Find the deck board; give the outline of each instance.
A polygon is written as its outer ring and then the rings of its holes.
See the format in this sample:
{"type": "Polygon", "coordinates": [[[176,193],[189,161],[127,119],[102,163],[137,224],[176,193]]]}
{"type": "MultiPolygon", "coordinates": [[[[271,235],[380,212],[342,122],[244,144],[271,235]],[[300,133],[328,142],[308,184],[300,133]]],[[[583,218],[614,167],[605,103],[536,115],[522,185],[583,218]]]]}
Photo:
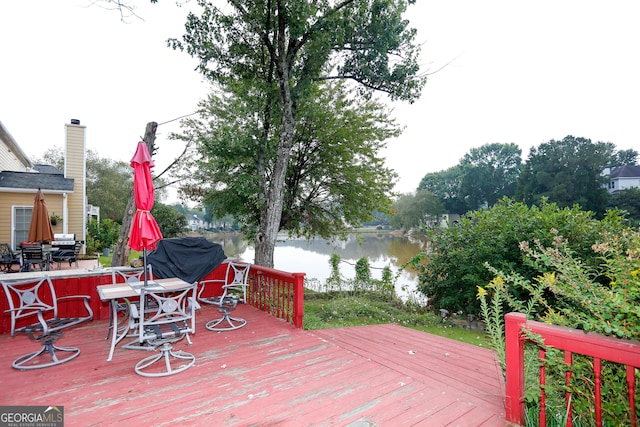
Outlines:
{"type": "Polygon", "coordinates": [[[247,327],[231,332],[212,332],[204,329],[204,323],[218,315],[213,307],[205,307],[197,313],[197,332],[190,347],[184,341],[175,345],[196,355],[196,365],[183,373],[168,378],[143,378],[133,372],[134,363],[148,355],[145,351],[117,349],[112,362],[106,362],[109,347],[105,337],[108,322],[99,319],[66,332],[59,345],[79,346],[83,353],[76,359],[60,366],[34,371],[18,371],[11,368],[11,361],[37,345],[23,336],[0,335],[0,374],[2,378],[1,405],[64,405],[66,426],[134,425],[253,426],[346,426],[360,421],[360,425],[383,426],[504,426],[504,389],[493,351],[394,325],[386,325],[307,331],[299,330],[252,307],[240,305],[234,315],[248,320],[247,327]]]}

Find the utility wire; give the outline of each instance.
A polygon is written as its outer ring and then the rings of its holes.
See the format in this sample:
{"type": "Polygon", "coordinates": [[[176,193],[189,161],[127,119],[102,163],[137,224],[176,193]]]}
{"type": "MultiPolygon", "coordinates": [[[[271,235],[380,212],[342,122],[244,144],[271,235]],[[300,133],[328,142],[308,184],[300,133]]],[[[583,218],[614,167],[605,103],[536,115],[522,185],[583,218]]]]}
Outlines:
{"type": "Polygon", "coordinates": [[[188,117],[193,115],[198,114],[198,112],[195,112],[185,115],[169,120],[162,123],[158,124],[158,126],[161,126],[168,123],[188,117]]]}

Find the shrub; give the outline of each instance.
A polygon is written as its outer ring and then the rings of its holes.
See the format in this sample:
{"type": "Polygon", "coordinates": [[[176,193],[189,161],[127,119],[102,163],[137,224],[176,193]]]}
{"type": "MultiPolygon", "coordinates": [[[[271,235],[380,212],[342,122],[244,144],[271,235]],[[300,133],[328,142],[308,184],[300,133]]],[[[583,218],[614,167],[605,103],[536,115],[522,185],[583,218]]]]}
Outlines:
{"type": "MultiPolygon", "coordinates": [[[[525,262],[543,273],[531,280],[513,272],[509,273],[487,266],[495,278],[485,287],[478,287],[478,297],[492,344],[497,350],[504,368],[504,330],[503,317],[505,309],[519,311],[536,320],[633,340],[640,340],[640,235],[638,231],[624,230],[619,234],[603,232],[601,239],[591,247],[599,264],[594,266],[582,261],[564,238],[552,229],[554,236],[552,245],[546,246],[536,239],[532,245],[522,241],[520,248],[525,257],[525,262]],[[516,298],[523,290],[529,298],[525,301],[516,298]]],[[[629,419],[625,381],[626,372],[623,366],[604,361],[602,372],[602,400],[605,425],[626,425],[629,419]]],[[[584,425],[592,425],[592,409],[595,404],[593,361],[587,357],[576,355],[571,369],[573,381],[571,387],[574,418],[584,425]]],[[[564,352],[546,348],[545,359],[547,408],[553,418],[560,419],[564,416],[565,371],[567,367],[563,362],[564,352]]],[[[526,353],[525,375],[529,383],[537,381],[537,350],[529,348],[526,353]]],[[[535,387],[526,387],[525,401],[529,407],[539,406],[540,391],[535,387]]],[[[636,405],[640,405],[640,397],[636,394],[636,405]]],[[[541,341],[538,346],[545,346],[541,341]]],[[[635,376],[640,380],[640,373],[635,376]]]]}
{"type": "MultiPolygon", "coordinates": [[[[624,227],[624,218],[620,212],[612,211],[602,220],[595,219],[592,212],[581,210],[578,206],[560,209],[556,204],[543,201],[541,206],[528,207],[505,198],[490,209],[471,212],[455,226],[445,229],[427,231],[431,245],[429,254],[423,254],[427,263],[416,261],[412,264],[419,272],[418,289],[427,296],[432,309],[446,309],[452,312],[462,311],[476,315],[480,309],[479,303],[476,299],[476,286],[486,284],[492,280],[492,274],[485,266],[485,262],[503,271],[514,271],[529,280],[543,272],[535,265],[524,263],[519,247],[520,242],[538,241],[543,245],[551,245],[555,236],[550,230],[555,229],[566,238],[567,244],[586,265],[597,265],[599,255],[593,253],[590,249],[604,230],[619,234],[624,227]]],[[[522,299],[526,298],[525,294],[516,296],[522,299]]]]}

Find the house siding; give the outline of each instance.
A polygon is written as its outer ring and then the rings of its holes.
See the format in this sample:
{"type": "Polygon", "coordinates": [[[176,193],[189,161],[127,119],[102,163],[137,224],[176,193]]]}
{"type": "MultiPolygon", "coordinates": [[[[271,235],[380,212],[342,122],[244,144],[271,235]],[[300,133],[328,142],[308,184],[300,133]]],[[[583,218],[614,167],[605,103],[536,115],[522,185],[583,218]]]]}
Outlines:
{"type": "MultiPolygon", "coordinates": [[[[14,241],[12,226],[13,207],[34,207],[35,191],[31,193],[12,193],[10,197],[0,197],[0,236],[2,236],[0,243],[9,243],[14,250],[20,242],[14,241]]],[[[45,199],[49,213],[53,215],[54,211],[58,216],[62,212],[63,200],[63,196],[59,194],[47,194],[45,191],[45,199]]],[[[62,233],[62,224],[59,222],[53,229],[54,233],[62,233]]]]}
{"type": "Polygon", "coordinates": [[[86,157],[85,153],[86,139],[86,127],[81,125],[65,124],[66,142],[65,157],[65,177],[70,178],[74,180],[74,188],[73,193],[67,194],[67,214],[64,216],[67,223],[63,225],[63,233],[75,234],[77,240],[86,240],[85,232],[86,224],[85,204],[86,188],[85,178],[86,172],[86,157]]]}
{"type": "Polygon", "coordinates": [[[22,171],[26,171],[24,164],[11,152],[9,148],[5,146],[0,152],[0,170],[22,171]]]}

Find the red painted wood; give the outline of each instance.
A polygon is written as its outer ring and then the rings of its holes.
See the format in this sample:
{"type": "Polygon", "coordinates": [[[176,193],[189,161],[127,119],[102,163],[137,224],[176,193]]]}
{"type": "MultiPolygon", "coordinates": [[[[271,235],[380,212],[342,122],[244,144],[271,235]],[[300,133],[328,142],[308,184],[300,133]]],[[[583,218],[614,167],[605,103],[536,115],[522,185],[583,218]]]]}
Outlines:
{"type": "Polygon", "coordinates": [[[526,315],[518,313],[510,313],[505,316],[505,340],[506,344],[505,353],[506,369],[505,367],[506,397],[506,419],[517,425],[524,425],[525,417],[524,386],[524,341],[522,338],[522,332],[526,319],[526,315]]]}
{"type": "MultiPolygon", "coordinates": [[[[258,266],[251,265],[249,281],[251,285],[248,297],[249,302],[272,315],[279,317],[301,328],[304,311],[304,273],[290,273],[258,266]]],[[[101,301],[97,292],[97,286],[112,283],[111,273],[107,270],[96,272],[83,269],[80,276],[51,277],[57,297],[76,295],[90,295],[90,304],[95,320],[109,319],[109,306],[107,302],[101,301]]],[[[3,290],[0,288],[0,334],[10,332],[10,315],[4,311],[8,309],[8,304],[3,290]]],[[[72,317],[83,316],[85,311],[79,299],[78,301],[61,305],[59,315],[72,317]]],[[[222,263],[201,280],[221,280],[225,279],[226,263],[222,263]]],[[[222,294],[222,281],[218,284],[208,285],[202,296],[214,296],[222,294]]],[[[7,275],[1,279],[10,280],[18,276],[7,275]]]]}
{"type": "MultiPolygon", "coordinates": [[[[601,423],[599,368],[601,360],[606,360],[636,369],[640,368],[640,341],[625,340],[558,326],[527,320],[525,315],[520,313],[510,313],[505,316],[506,346],[506,406],[507,420],[520,425],[524,424],[524,344],[526,339],[522,333],[523,329],[528,329],[534,334],[539,335],[547,346],[577,354],[585,355],[593,358],[596,378],[596,422],[601,423]]],[[[636,385],[628,386],[630,401],[636,397],[631,394],[636,385]]],[[[632,425],[637,426],[637,417],[632,415],[632,425]]],[[[631,404],[630,411],[635,411],[635,407],[631,404]]]]}
{"type": "Polygon", "coordinates": [[[4,382],[0,400],[3,405],[64,405],[66,426],[129,425],[247,426],[256,425],[300,426],[305,425],[343,426],[358,421],[369,421],[379,426],[414,425],[431,426],[446,425],[504,427],[504,396],[501,374],[492,351],[393,325],[305,331],[248,305],[239,304],[233,315],[247,319],[248,325],[236,331],[217,333],[206,330],[203,324],[219,315],[214,307],[204,306],[197,314],[197,330],[191,347],[181,341],[175,348],[192,352],[196,357],[196,365],[183,373],[167,378],[144,378],[134,374],[133,365],[148,353],[117,348],[113,362],[106,362],[109,346],[105,338],[108,321],[93,321],[68,331],[59,344],[80,346],[82,353],[77,359],[56,367],[28,372],[13,370],[10,365],[13,359],[35,347],[35,343],[24,337],[0,336],[0,374],[4,382]]]}

